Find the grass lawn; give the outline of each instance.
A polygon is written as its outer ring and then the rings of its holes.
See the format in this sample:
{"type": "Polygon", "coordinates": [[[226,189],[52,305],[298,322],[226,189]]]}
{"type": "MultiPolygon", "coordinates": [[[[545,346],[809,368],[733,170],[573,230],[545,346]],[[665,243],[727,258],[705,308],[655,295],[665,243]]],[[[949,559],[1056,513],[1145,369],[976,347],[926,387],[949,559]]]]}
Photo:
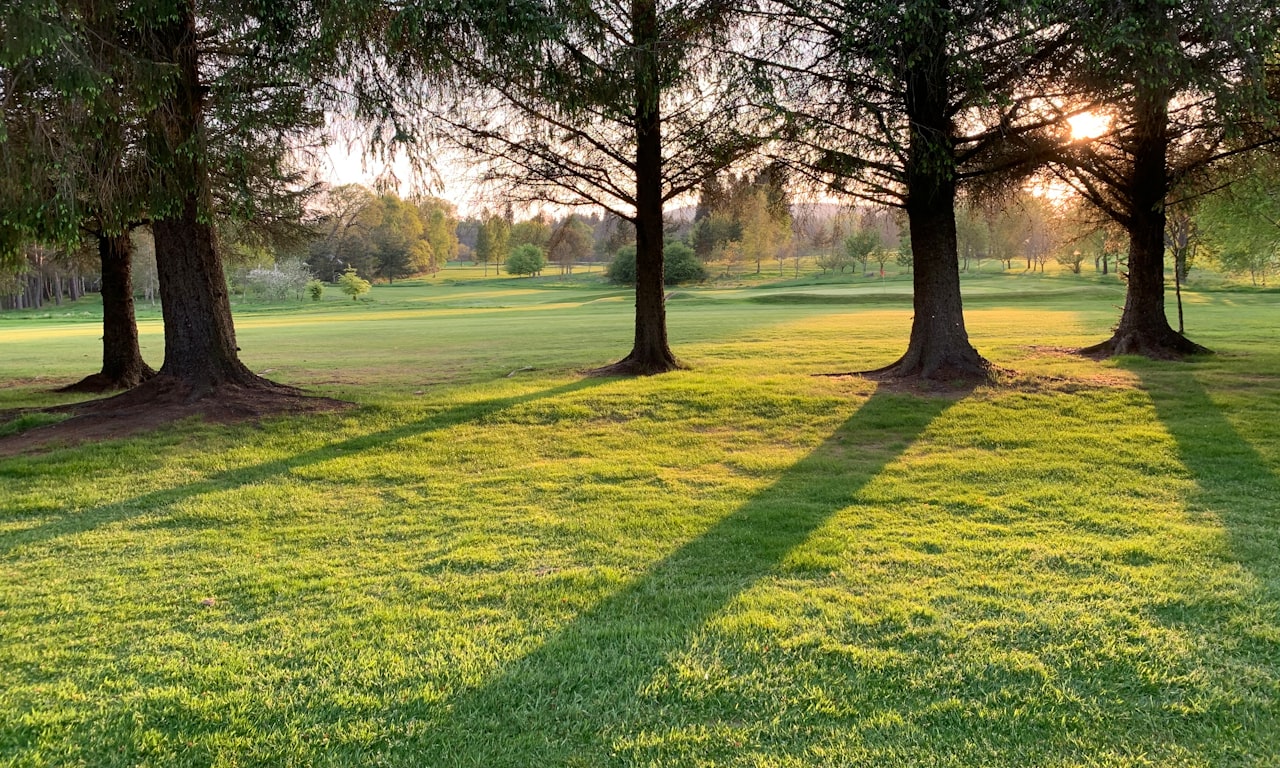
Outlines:
{"type": "MultiPolygon", "coordinates": [[[[355,411],[237,426],[180,424],[137,438],[0,461],[0,766],[1017,766],[1280,766],[1280,349],[1275,342],[1280,293],[1250,290],[1190,292],[1186,307],[1191,336],[1221,353],[1196,362],[1087,361],[1059,351],[1104,338],[1124,297],[1118,283],[1063,276],[980,274],[964,283],[970,337],[995,364],[1022,372],[1019,386],[937,397],[895,392],[861,379],[810,375],[884,366],[905,348],[911,310],[907,280],[798,280],[673,291],[669,301],[672,345],[693,370],[640,380],[584,379],[579,371],[622,357],[631,341],[631,298],[594,277],[438,280],[374,287],[373,301],[236,307],[243,359],[268,377],[360,403],[355,411]]],[[[61,402],[46,390],[96,369],[99,316],[91,305],[0,316],[0,409],[61,402]]],[[[143,353],[156,365],[163,355],[158,313],[142,308],[143,353]]]]}

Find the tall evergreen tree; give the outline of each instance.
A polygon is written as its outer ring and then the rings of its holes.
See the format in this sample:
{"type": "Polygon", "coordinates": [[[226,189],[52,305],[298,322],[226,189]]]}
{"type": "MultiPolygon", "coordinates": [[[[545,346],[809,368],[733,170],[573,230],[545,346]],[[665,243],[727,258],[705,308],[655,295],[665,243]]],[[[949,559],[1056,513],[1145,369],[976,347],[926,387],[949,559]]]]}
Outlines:
{"type": "MultiPolygon", "coordinates": [[[[634,224],[637,247],[636,309],[633,348],[625,358],[599,372],[615,374],[656,374],[680,366],[668,344],[663,276],[663,205],[698,186],[709,174],[740,157],[752,143],[741,128],[748,106],[725,54],[734,33],[734,5],[717,0],[630,0],[626,3],[550,1],[505,3],[499,13],[488,7],[470,25],[478,32],[456,52],[478,54],[453,60],[465,83],[461,98],[436,114],[467,150],[486,161],[487,180],[506,185],[513,197],[572,205],[594,204],[634,224]]],[[[424,34],[405,39],[407,60],[422,60],[419,48],[436,51],[437,26],[417,24],[424,34]]],[[[429,11],[411,5],[405,13],[417,20],[429,11]]]]}
{"type": "Polygon", "coordinates": [[[1110,338],[1084,351],[1096,355],[1137,354],[1160,358],[1209,351],[1170,328],[1164,306],[1166,208],[1187,180],[1196,173],[1257,146],[1276,141],[1277,100],[1268,91],[1268,56],[1274,56],[1280,22],[1280,5],[1273,0],[1247,0],[1224,5],[1210,0],[1085,0],[1072,6],[1071,23],[1082,46],[1072,69],[1075,87],[1107,105],[1104,112],[1111,118],[1111,129],[1099,139],[1072,143],[1058,155],[1057,174],[1129,234],[1127,298],[1118,325],[1110,338]]]}
{"type": "Polygon", "coordinates": [[[846,3],[835,0],[775,0],[764,19],[779,29],[776,55],[761,63],[780,73],[780,103],[791,125],[797,172],[844,192],[906,210],[914,259],[914,314],[908,349],[898,361],[874,373],[929,379],[987,379],[991,368],[971,345],[964,322],[957,255],[955,204],[958,187],[995,174],[1005,175],[1029,167],[1054,119],[1039,112],[1059,50],[1065,46],[1059,27],[1040,17],[1039,5],[1005,0],[914,0],[896,4],[846,3]]]}
{"type": "Polygon", "coordinates": [[[0,17],[0,34],[12,42],[0,62],[4,99],[4,130],[0,132],[0,198],[11,228],[8,248],[20,247],[22,239],[60,243],[74,249],[85,232],[95,241],[100,267],[103,314],[103,346],[101,370],[64,389],[95,392],[132,387],[155,373],[141,358],[135,318],[131,269],[131,230],[145,222],[149,165],[140,150],[142,81],[125,47],[131,30],[113,4],[84,0],[43,10],[18,2],[0,17]]]}
{"type": "MultiPolygon", "coordinates": [[[[215,216],[238,216],[242,222],[273,222],[298,212],[297,195],[285,190],[296,178],[283,163],[299,132],[314,128],[320,114],[310,102],[306,79],[318,60],[313,54],[334,48],[315,22],[326,10],[309,3],[233,3],[154,0],[108,3],[97,0],[69,0],[40,4],[21,1],[3,18],[9,29],[41,30],[36,43],[8,48],[0,68],[56,72],[59,51],[76,66],[56,77],[35,76],[31,90],[6,89],[6,95],[40,94],[62,127],[58,154],[34,159],[56,183],[40,182],[29,197],[39,210],[57,212],[28,228],[27,234],[48,239],[79,225],[100,233],[100,251],[113,256],[104,263],[104,363],[112,357],[112,328],[127,327],[137,342],[130,313],[113,308],[131,302],[124,235],[141,220],[154,226],[166,338],[165,381],[136,396],[142,400],[169,390],[174,380],[196,400],[227,383],[267,387],[239,363],[221,266],[211,227],[215,216]]],[[[128,384],[131,377],[112,376],[112,380],[128,384]]]]}

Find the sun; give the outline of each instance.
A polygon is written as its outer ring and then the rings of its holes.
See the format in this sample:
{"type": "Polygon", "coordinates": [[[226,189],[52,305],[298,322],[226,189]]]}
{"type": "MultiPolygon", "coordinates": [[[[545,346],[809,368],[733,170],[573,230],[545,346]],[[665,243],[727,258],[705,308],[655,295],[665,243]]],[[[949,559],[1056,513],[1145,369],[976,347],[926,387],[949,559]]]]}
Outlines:
{"type": "Polygon", "coordinates": [[[1086,111],[1066,119],[1071,129],[1071,139],[1077,141],[1093,139],[1106,133],[1110,126],[1111,118],[1107,115],[1086,111]]]}

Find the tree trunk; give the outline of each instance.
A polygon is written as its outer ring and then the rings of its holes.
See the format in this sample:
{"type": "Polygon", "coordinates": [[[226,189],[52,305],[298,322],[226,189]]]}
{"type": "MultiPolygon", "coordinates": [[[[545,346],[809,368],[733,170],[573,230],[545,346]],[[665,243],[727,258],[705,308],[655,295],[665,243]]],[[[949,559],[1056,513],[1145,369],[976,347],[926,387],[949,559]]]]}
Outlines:
{"type": "Polygon", "coordinates": [[[204,132],[204,89],[199,80],[197,38],[193,0],[183,0],[175,17],[157,29],[159,61],[176,64],[177,82],[155,113],[155,150],[163,170],[161,182],[173,198],[168,210],[157,213],[153,224],[158,275],[165,334],[165,356],[160,375],[177,381],[188,390],[188,400],[196,400],[227,384],[264,387],[272,384],[254,375],[239,360],[223,266],[215,247],[212,226],[200,215],[209,211],[210,194],[204,132]]]}
{"type": "Polygon", "coordinates": [[[1177,358],[1188,354],[1207,353],[1207,349],[1190,341],[1170,327],[1165,311],[1164,292],[1164,263],[1166,218],[1165,203],[1169,188],[1167,159],[1168,145],[1168,104],[1171,96],[1166,88],[1142,87],[1136,94],[1133,161],[1128,186],[1131,202],[1128,225],[1129,240],[1128,279],[1125,304],[1120,321],[1110,339],[1081,351],[1085,354],[1103,357],[1126,354],[1134,354],[1159,359],[1177,358]]]}
{"type": "Polygon", "coordinates": [[[911,126],[906,170],[907,194],[906,206],[912,249],[915,256],[913,308],[914,314],[908,350],[897,362],[871,373],[893,377],[933,380],[990,380],[992,367],[969,343],[964,321],[961,297],[955,214],[955,164],[951,122],[948,113],[949,87],[947,82],[948,58],[944,23],[929,25],[936,30],[936,39],[919,41],[917,50],[908,53],[906,112],[911,126]]]}
{"type": "Polygon", "coordinates": [[[663,178],[661,123],[658,86],[659,74],[656,48],[659,43],[659,30],[655,0],[631,0],[632,37],[637,44],[636,156],[636,304],[634,345],[629,355],[618,362],[595,371],[598,375],[652,375],[683,367],[669,349],[665,310],[662,182],[663,178]]]}
{"type": "Polygon", "coordinates": [[[72,392],[101,392],[134,387],[155,375],[155,371],[145,364],[140,352],[136,322],[132,282],[131,239],[129,233],[113,236],[97,233],[102,280],[101,293],[103,309],[103,361],[101,371],[60,390],[72,392]]]}

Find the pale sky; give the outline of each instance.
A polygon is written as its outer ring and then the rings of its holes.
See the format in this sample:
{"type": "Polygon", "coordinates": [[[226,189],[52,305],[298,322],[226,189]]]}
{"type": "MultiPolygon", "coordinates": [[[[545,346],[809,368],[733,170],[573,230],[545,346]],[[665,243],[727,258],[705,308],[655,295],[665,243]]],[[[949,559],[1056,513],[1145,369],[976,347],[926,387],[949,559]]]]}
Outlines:
{"type": "Polygon", "coordinates": [[[334,137],[322,156],[321,167],[316,169],[319,177],[333,185],[357,183],[373,189],[389,189],[404,197],[420,194],[428,194],[446,199],[454,203],[463,217],[484,206],[477,202],[478,192],[468,175],[464,163],[441,161],[435,173],[440,177],[418,178],[407,157],[400,155],[388,163],[376,158],[365,157],[363,142],[334,137]]]}

